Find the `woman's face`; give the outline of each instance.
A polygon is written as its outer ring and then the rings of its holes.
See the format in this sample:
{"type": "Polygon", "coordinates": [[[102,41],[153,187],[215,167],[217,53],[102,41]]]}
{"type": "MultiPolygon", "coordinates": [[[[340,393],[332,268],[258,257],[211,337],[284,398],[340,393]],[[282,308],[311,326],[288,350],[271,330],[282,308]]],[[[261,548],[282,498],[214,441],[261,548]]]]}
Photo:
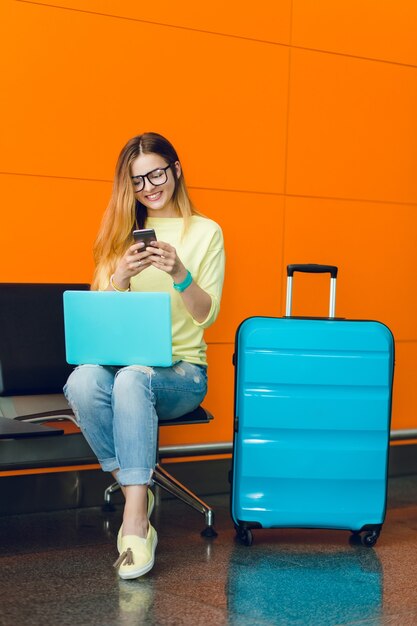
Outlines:
{"type": "MultiPolygon", "coordinates": [[[[168,164],[162,156],[153,153],[139,155],[132,163],[131,170],[132,181],[135,191],[135,198],[142,203],[146,207],[149,216],[159,216],[163,217],[178,216],[172,203],[172,198],[175,187],[175,182],[172,168],[167,168],[168,164]]],[[[179,162],[176,162],[174,168],[177,176],[179,176],[181,171],[179,162]]]]}

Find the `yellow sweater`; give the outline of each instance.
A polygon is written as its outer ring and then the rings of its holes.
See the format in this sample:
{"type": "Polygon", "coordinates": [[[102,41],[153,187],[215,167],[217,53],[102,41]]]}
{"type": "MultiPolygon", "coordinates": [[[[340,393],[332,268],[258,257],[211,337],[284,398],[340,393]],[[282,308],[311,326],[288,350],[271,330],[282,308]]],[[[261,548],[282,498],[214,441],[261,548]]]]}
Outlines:
{"type": "Polygon", "coordinates": [[[212,301],[210,311],[206,319],[200,323],[195,320],[187,310],[180,294],[174,290],[172,278],[166,273],[153,267],[149,267],[131,279],[131,291],[164,291],[170,293],[171,297],[173,356],[173,361],[183,360],[202,365],[207,365],[206,354],[206,344],[203,338],[204,329],[211,325],[218,315],[224,276],[224,265],[225,261],[222,231],[214,221],[194,214],[191,218],[190,226],[185,235],[181,238],[183,227],[183,218],[147,217],[146,228],[154,228],[157,239],[175,247],[178,256],[197,284],[210,295],[212,301]]]}

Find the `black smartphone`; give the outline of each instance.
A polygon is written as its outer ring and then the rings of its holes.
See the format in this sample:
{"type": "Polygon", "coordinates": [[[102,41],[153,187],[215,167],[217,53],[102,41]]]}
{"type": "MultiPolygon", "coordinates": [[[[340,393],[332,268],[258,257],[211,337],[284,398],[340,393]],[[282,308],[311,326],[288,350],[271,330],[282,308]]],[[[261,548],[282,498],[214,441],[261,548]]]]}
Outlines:
{"type": "Polygon", "coordinates": [[[142,251],[146,249],[146,246],[149,246],[151,241],[157,241],[156,235],[154,229],[141,229],[139,230],[134,230],[133,235],[135,243],[142,242],[146,245],[139,250],[142,251]]]}

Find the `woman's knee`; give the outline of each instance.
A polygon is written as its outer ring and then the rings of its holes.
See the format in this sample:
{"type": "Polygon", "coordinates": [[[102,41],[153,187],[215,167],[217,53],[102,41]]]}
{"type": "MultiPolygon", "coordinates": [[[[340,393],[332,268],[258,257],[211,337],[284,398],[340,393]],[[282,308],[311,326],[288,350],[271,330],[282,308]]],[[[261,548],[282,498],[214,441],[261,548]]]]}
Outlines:
{"type": "Polygon", "coordinates": [[[64,387],[64,394],[70,402],[82,398],[94,395],[97,390],[104,390],[108,388],[111,390],[113,380],[113,376],[110,371],[101,366],[91,365],[81,365],[74,370],[70,375],[64,387]]]}
{"type": "Polygon", "coordinates": [[[124,395],[135,391],[140,393],[140,390],[146,390],[151,388],[151,380],[153,373],[153,369],[150,367],[133,365],[135,366],[129,366],[119,369],[114,380],[114,392],[117,394],[122,394],[124,395]]]}

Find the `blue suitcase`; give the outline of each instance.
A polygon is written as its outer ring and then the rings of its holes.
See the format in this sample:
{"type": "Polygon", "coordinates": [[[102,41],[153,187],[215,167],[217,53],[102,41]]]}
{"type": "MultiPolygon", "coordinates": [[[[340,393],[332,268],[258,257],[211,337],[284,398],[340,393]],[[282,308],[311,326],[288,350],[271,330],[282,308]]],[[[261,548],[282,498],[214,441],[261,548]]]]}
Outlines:
{"type": "Polygon", "coordinates": [[[335,319],[337,266],[291,265],[287,269],[287,293],[286,318],[252,317],[241,323],[236,334],[234,362],[235,366],[235,418],[231,483],[231,513],[238,539],[247,545],[252,543],[252,528],[321,528],[350,530],[366,546],[375,546],[385,518],[394,357],[394,341],[391,331],[381,322],[335,319]],[[291,318],[292,285],[293,275],[296,271],[331,274],[330,309],[328,318],[291,318]]]}

